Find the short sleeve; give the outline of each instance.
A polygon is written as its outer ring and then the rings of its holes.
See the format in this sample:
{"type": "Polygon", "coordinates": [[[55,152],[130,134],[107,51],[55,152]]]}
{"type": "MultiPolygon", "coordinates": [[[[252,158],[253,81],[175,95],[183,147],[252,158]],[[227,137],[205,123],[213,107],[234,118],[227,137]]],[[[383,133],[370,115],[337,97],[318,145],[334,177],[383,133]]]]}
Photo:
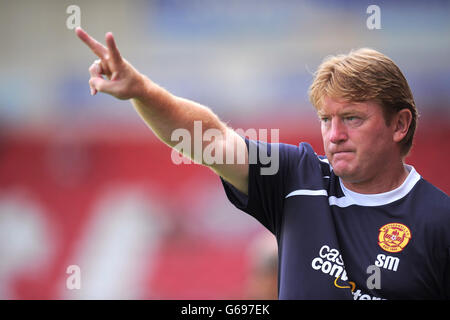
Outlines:
{"type": "Polygon", "coordinates": [[[249,175],[248,196],[238,190],[221,177],[221,180],[228,198],[237,208],[253,216],[269,230],[277,236],[281,226],[283,209],[286,194],[290,178],[290,172],[299,165],[304,154],[304,148],[293,145],[278,143],[269,143],[246,139],[245,140],[249,154],[249,175]]]}

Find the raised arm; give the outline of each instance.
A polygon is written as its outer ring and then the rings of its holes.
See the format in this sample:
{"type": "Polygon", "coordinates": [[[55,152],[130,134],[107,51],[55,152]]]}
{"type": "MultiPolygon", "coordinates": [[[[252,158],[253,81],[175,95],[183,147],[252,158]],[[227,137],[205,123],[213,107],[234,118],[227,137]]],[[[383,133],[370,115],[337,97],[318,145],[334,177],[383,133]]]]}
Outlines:
{"type": "MultiPolygon", "coordinates": [[[[176,129],[184,129],[189,131],[191,137],[194,137],[194,121],[201,121],[202,134],[209,129],[215,129],[221,132],[221,139],[213,139],[213,141],[202,141],[202,151],[208,146],[216,150],[222,150],[223,160],[212,164],[205,163],[202,159],[202,164],[207,166],[238,189],[246,194],[248,193],[248,153],[243,139],[235,131],[228,127],[208,108],[195,102],[175,96],[156,84],[147,77],[140,73],[127,61],[121,55],[117,47],[112,33],[108,32],[105,37],[106,47],[94,39],[80,28],[76,28],[76,35],[100,58],[91,65],[89,71],[91,76],[89,83],[92,96],[101,91],[122,100],[130,99],[137,112],[161,141],[173,148],[179,143],[171,140],[172,134],[176,129]],[[235,155],[233,160],[225,159],[227,154],[235,155]],[[244,164],[237,158],[242,156],[246,159],[244,164]],[[244,152],[244,155],[239,155],[238,152],[244,152]]],[[[194,156],[194,139],[191,139],[192,143],[190,154],[184,150],[183,154],[191,159],[196,160],[194,156]]]]}

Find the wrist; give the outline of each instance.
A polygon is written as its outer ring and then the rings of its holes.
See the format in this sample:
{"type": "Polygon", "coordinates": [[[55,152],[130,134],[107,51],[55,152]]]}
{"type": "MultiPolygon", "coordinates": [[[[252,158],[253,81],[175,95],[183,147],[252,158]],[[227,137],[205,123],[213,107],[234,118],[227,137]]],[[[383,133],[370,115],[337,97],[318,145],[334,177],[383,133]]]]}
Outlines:
{"type": "Polygon", "coordinates": [[[135,91],[132,98],[133,99],[137,100],[142,102],[150,100],[156,96],[158,90],[156,84],[152,82],[149,78],[144,75],[139,73],[137,77],[136,81],[134,85],[135,87],[135,91]]]}
{"type": "Polygon", "coordinates": [[[142,105],[149,106],[159,105],[163,106],[167,105],[168,101],[172,100],[173,96],[166,90],[155,83],[146,76],[142,74],[139,74],[139,80],[137,81],[136,92],[133,96],[133,100],[134,100],[142,105]]]}

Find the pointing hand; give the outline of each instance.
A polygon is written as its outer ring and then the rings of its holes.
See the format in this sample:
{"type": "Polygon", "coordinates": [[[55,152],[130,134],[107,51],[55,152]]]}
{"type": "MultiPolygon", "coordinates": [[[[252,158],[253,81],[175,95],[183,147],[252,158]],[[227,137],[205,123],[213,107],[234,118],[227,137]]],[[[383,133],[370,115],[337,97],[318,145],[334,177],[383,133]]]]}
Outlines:
{"type": "Polygon", "coordinates": [[[111,95],[119,99],[124,100],[137,97],[142,90],[144,81],[144,76],[139,73],[131,64],[122,57],[117,47],[112,33],[108,32],[105,36],[106,43],[106,47],[87,34],[84,30],[79,27],[75,29],[77,35],[99,58],[90,66],[89,71],[91,76],[89,83],[91,90],[91,94],[94,95],[98,92],[103,92],[111,95]],[[106,76],[106,79],[102,76],[106,76]]]}

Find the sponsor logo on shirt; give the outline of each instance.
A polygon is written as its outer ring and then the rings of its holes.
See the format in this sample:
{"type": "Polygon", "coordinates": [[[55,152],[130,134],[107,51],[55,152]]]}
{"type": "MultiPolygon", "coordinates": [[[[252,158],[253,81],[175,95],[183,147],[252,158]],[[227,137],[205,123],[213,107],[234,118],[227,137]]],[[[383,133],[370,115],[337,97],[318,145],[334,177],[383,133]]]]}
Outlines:
{"type": "Polygon", "coordinates": [[[378,243],[380,247],[384,250],[388,252],[395,253],[402,251],[406,246],[411,238],[411,233],[408,227],[402,224],[398,223],[390,223],[383,226],[379,229],[378,243]]]}
{"type": "Polygon", "coordinates": [[[375,266],[383,268],[389,270],[393,271],[397,271],[400,261],[401,260],[397,257],[390,256],[383,254],[379,254],[377,255],[377,259],[375,262],[375,266]]]}
{"type": "Polygon", "coordinates": [[[331,248],[327,245],[323,245],[319,251],[319,257],[314,258],[311,264],[313,269],[317,270],[334,277],[339,278],[339,276],[342,280],[347,281],[348,279],[346,272],[344,268],[344,263],[342,257],[337,249],[331,248]]]}
{"type": "MultiPolygon", "coordinates": [[[[341,289],[350,289],[354,300],[381,300],[381,298],[364,293],[361,289],[357,288],[356,283],[352,281],[349,281],[344,265],[343,259],[340,253],[337,249],[331,248],[327,245],[323,245],[319,251],[319,256],[314,258],[311,263],[313,269],[329,275],[335,278],[333,282],[334,286],[341,289]]],[[[379,254],[379,263],[383,260],[383,266],[381,267],[396,269],[398,265],[397,258],[392,259],[388,259],[383,255],[385,259],[383,259],[379,254]]]]}

